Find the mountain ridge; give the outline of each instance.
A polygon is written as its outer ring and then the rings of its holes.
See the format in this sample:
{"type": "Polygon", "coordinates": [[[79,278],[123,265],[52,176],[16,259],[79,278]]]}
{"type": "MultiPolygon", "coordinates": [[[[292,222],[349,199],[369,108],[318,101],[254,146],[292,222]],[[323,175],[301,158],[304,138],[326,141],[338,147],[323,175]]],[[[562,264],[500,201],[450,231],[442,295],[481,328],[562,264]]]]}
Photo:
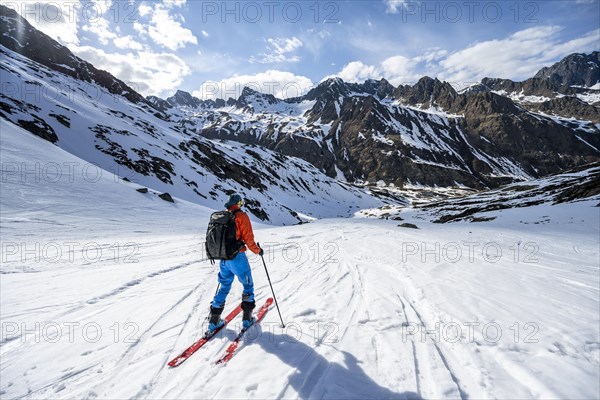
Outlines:
{"type": "MultiPolygon", "coordinates": [[[[595,90],[594,86],[600,84],[600,52],[596,51],[589,53],[573,53],[550,66],[541,68],[533,77],[522,81],[514,81],[509,79],[485,77],[478,83],[471,86],[481,86],[483,90],[511,91],[516,92],[522,90],[526,96],[560,94],[573,96],[587,89],[595,90]],[[583,64],[592,66],[587,68],[583,64]]],[[[367,93],[382,98],[388,97],[403,98],[411,105],[427,103],[430,99],[422,97],[428,95],[437,98],[448,94],[455,95],[459,93],[450,83],[440,80],[436,77],[423,76],[413,85],[401,85],[394,87],[384,77],[379,80],[368,79],[361,83],[349,83],[336,76],[325,79],[302,96],[285,100],[293,102],[302,99],[314,100],[325,88],[334,86],[343,87],[338,93],[347,95],[350,91],[367,93]]],[[[182,93],[193,98],[196,103],[201,104],[207,100],[202,100],[182,90],[177,90],[177,93],[182,93]]],[[[176,101],[170,102],[174,106],[186,106],[185,102],[181,104],[176,101]]],[[[218,98],[213,100],[222,103],[226,100],[218,98]]],[[[168,99],[173,99],[175,95],[168,99]]]]}
{"type": "MultiPolygon", "coordinates": [[[[576,96],[564,94],[545,102],[532,104],[504,94],[498,88],[507,81],[486,80],[470,89],[458,92],[449,83],[423,76],[415,85],[395,87],[385,80],[368,80],[362,83],[348,83],[339,78],[326,79],[303,96],[289,99],[279,99],[246,87],[237,99],[201,100],[184,91],[178,91],[166,100],[153,96],[140,100],[141,95],[123,91],[117,93],[120,83],[116,78],[95,82],[116,97],[122,96],[150,119],[141,121],[122,111],[108,109],[105,123],[90,127],[98,139],[106,143],[95,145],[119,162],[135,166],[121,144],[124,138],[111,139],[107,132],[126,131],[113,128],[128,118],[156,139],[160,141],[162,125],[193,139],[230,140],[305,160],[329,177],[358,184],[381,182],[386,185],[465,186],[475,188],[486,188],[542,176],[598,160],[600,156],[600,127],[597,107],[576,96]],[[572,110],[588,120],[573,119],[572,110]]],[[[17,94],[10,96],[2,94],[2,116],[53,142],[59,141],[59,131],[69,127],[69,119],[55,109],[46,119],[38,116],[40,105],[22,103],[17,94]],[[30,117],[19,119],[14,117],[16,109],[30,117]]],[[[27,21],[17,16],[6,17],[3,6],[2,46],[37,63],[13,35],[25,29],[30,40],[46,42],[59,49],[63,47],[29,25],[27,21]]],[[[136,155],[151,164],[139,168],[142,172],[168,170],[169,163],[147,161],[157,157],[151,148],[137,149],[136,155]]],[[[61,59],[55,59],[45,67],[86,83],[89,76],[76,70],[61,71],[61,59]]],[[[579,79],[580,70],[557,63],[548,75],[579,79]]],[[[83,68],[84,72],[96,70],[64,48],[58,54],[83,68]]],[[[176,157],[172,143],[157,152],[176,157]]],[[[5,63],[3,69],[21,79],[18,71],[5,63]]],[[[554,88],[557,84],[539,83],[544,90],[554,88]]],[[[530,78],[535,82],[551,82],[550,78],[530,78]]],[[[581,87],[569,88],[581,95],[581,87]]],[[[571,57],[565,63],[577,61],[578,57],[571,57]]],[[[29,62],[28,68],[39,68],[29,62]]]]}
{"type": "Polygon", "coordinates": [[[221,110],[200,108],[178,118],[199,134],[215,139],[222,138],[260,145],[306,159],[333,177],[342,175],[350,181],[384,181],[398,185],[409,183],[452,186],[455,182],[475,187],[492,187],[509,181],[559,172],[565,168],[597,160],[600,143],[598,138],[600,115],[598,108],[574,96],[561,96],[536,105],[527,105],[488,87],[485,80],[472,89],[459,93],[449,83],[423,76],[415,85],[394,88],[386,81],[366,81],[362,84],[347,83],[339,78],[328,78],[303,96],[290,99],[279,99],[252,90],[254,102],[245,99],[250,92],[246,90],[235,106],[229,105],[221,110]],[[386,163],[373,154],[391,151],[401,157],[402,161],[389,157],[386,163]],[[376,140],[367,146],[356,138],[367,138],[374,133],[376,140]],[[513,151],[514,143],[521,147],[521,153],[513,151]],[[572,121],[574,115],[589,121],[572,121]],[[499,138],[501,146],[492,143],[499,138]],[[545,153],[549,153],[551,159],[547,161],[545,153]],[[381,145],[387,142],[391,149],[381,145]]]}

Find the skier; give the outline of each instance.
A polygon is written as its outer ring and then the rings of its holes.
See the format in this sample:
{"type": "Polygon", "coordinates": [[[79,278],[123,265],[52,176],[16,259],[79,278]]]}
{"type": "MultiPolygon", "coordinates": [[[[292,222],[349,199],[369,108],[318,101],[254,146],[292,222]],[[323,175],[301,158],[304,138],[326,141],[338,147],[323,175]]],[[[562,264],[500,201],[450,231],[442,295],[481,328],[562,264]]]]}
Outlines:
{"type": "Polygon", "coordinates": [[[254,294],[254,289],[251,270],[246,254],[247,247],[253,252],[261,256],[264,254],[263,250],[255,243],[253,231],[250,220],[247,214],[240,210],[244,203],[241,196],[237,194],[233,194],[229,198],[225,206],[228,211],[234,213],[236,229],[236,238],[244,244],[237,255],[232,260],[220,260],[220,270],[218,276],[218,281],[221,285],[211,304],[210,310],[209,325],[207,335],[224,325],[224,320],[220,318],[224,308],[226,298],[230,291],[234,278],[236,276],[243,286],[242,304],[241,305],[243,312],[243,329],[248,329],[254,322],[252,312],[255,307],[254,294]]]}

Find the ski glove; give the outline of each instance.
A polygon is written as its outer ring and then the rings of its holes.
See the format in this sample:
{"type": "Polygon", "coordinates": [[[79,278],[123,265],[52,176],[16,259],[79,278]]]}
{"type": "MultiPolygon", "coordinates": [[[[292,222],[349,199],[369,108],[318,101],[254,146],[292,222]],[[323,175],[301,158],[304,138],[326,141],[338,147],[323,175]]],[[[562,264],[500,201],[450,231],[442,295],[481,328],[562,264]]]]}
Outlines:
{"type": "Polygon", "coordinates": [[[261,247],[260,250],[258,254],[258,255],[262,257],[264,255],[264,251],[261,247]]]}

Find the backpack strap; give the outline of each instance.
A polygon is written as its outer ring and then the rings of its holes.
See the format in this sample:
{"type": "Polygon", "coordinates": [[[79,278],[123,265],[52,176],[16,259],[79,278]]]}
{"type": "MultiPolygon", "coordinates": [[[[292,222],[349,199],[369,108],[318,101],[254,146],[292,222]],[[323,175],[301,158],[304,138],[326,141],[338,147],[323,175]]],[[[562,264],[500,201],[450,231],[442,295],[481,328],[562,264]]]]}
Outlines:
{"type": "MultiPolygon", "coordinates": [[[[242,240],[238,240],[238,242],[240,249],[247,244],[242,240]]],[[[235,220],[235,216],[238,212],[242,212],[243,211],[239,208],[236,209],[232,211],[230,211],[234,214],[234,218],[235,220]]],[[[236,236],[237,234],[237,224],[236,226],[236,236]]]]}

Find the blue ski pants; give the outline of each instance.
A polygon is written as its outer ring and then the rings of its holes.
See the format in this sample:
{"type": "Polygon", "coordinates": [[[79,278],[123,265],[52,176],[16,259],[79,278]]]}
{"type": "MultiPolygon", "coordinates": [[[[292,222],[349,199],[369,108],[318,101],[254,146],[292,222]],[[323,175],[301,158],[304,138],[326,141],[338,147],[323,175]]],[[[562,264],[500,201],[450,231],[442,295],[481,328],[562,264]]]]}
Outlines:
{"type": "Polygon", "coordinates": [[[240,252],[233,260],[220,260],[220,270],[218,276],[218,281],[221,285],[219,290],[212,301],[212,306],[215,308],[219,308],[224,306],[226,298],[230,291],[235,276],[243,284],[243,292],[242,301],[254,302],[254,288],[250,265],[245,252],[240,252]]]}

